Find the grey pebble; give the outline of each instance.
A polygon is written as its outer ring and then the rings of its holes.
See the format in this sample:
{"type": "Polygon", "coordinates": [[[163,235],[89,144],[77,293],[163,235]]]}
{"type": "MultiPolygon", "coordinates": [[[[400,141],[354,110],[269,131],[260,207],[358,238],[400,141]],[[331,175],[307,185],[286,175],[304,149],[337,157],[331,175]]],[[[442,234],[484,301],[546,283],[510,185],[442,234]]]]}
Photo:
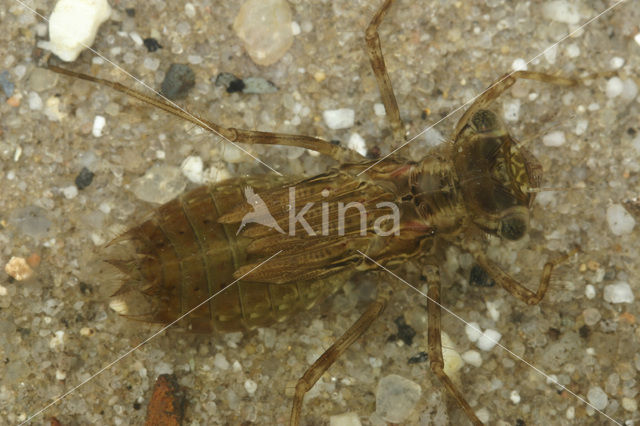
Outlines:
{"type": "Polygon", "coordinates": [[[188,65],[173,63],[170,67],[166,74],[161,87],[161,93],[168,98],[172,100],[185,98],[190,89],[194,87],[195,83],[195,74],[188,65]]]}
{"type": "Polygon", "coordinates": [[[15,88],[15,84],[9,80],[9,72],[5,70],[0,73],[0,87],[1,85],[3,91],[7,97],[11,97],[13,94],[15,88]]]}

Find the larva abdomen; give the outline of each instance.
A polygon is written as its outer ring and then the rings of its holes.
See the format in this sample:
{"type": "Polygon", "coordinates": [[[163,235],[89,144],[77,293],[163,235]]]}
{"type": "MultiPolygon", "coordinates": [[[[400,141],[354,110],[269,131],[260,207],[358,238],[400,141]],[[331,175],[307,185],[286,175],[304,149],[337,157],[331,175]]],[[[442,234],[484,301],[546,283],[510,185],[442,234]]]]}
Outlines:
{"type": "Polygon", "coordinates": [[[125,274],[122,285],[115,295],[127,304],[126,315],[136,319],[165,324],[173,322],[210,297],[215,296],[180,321],[181,325],[195,332],[229,331],[250,329],[283,320],[293,313],[309,307],[333,293],[342,285],[345,277],[341,274],[310,282],[282,283],[261,283],[234,279],[233,273],[241,266],[253,263],[260,258],[259,254],[252,254],[247,250],[251,239],[236,234],[239,223],[225,224],[218,221],[220,217],[247,203],[242,190],[248,185],[263,190],[280,182],[239,179],[231,179],[215,186],[201,186],[161,206],[149,214],[142,222],[111,242],[110,246],[126,246],[116,258],[109,258],[105,260],[125,274]]]}

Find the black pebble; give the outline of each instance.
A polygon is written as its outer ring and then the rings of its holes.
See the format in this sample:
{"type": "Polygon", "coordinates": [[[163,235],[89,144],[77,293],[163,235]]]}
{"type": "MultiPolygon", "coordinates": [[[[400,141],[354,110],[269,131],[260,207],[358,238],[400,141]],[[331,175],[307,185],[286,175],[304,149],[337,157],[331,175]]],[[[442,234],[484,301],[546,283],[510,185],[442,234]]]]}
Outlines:
{"type": "Polygon", "coordinates": [[[428,360],[428,356],[427,352],[423,351],[422,351],[408,359],[408,364],[416,364],[425,362],[428,360]]]}
{"type": "Polygon", "coordinates": [[[231,81],[229,85],[226,90],[228,94],[229,93],[242,92],[245,87],[245,85],[242,79],[236,79],[232,81],[231,81]]]}
{"type": "Polygon", "coordinates": [[[195,86],[195,75],[189,66],[182,64],[177,64],[173,63],[170,67],[166,74],[161,87],[161,93],[168,98],[172,100],[185,98],[189,90],[195,86]]]}
{"type": "Polygon", "coordinates": [[[144,38],[143,42],[149,53],[150,52],[154,52],[157,50],[162,48],[162,47],[156,39],[151,37],[149,38],[144,38]]]}
{"type": "Polygon", "coordinates": [[[79,174],[75,177],[75,183],[78,189],[82,190],[89,186],[92,182],[94,175],[95,174],[85,167],[83,167],[79,174]]]}
{"type": "Polygon", "coordinates": [[[133,8],[126,8],[125,11],[128,17],[135,17],[135,9],[133,8]]]}
{"type": "Polygon", "coordinates": [[[473,285],[481,287],[491,287],[495,285],[495,283],[483,268],[476,264],[472,267],[470,272],[469,281],[470,285],[473,285]]]}
{"type": "Polygon", "coordinates": [[[406,322],[402,315],[394,320],[395,323],[398,329],[397,338],[403,341],[406,345],[411,346],[413,341],[414,336],[416,335],[416,331],[410,326],[406,322]]]}

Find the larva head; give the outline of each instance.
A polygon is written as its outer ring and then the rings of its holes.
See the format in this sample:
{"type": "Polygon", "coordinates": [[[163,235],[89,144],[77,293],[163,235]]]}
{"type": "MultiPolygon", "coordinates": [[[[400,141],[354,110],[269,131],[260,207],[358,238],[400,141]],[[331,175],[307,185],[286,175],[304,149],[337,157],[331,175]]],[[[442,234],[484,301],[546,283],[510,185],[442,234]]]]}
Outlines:
{"type": "Polygon", "coordinates": [[[479,110],[473,114],[466,125],[459,134],[454,146],[455,168],[465,204],[475,225],[487,232],[509,240],[518,240],[526,234],[529,226],[529,210],[535,197],[535,192],[530,191],[539,187],[543,170],[533,155],[523,148],[517,146],[517,142],[510,136],[504,125],[494,113],[488,110],[479,110]]]}

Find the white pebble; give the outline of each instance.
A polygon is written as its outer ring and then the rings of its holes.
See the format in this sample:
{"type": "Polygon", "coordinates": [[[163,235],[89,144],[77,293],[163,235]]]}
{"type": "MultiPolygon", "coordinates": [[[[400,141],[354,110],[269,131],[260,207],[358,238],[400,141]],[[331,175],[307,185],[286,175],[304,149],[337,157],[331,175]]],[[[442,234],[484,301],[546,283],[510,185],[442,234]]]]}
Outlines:
{"type": "Polygon", "coordinates": [[[464,362],[469,364],[475,367],[480,367],[482,364],[482,359],[481,355],[478,351],[472,350],[468,350],[462,354],[462,358],[464,362]]]}
{"type": "Polygon", "coordinates": [[[605,92],[608,98],[614,98],[622,94],[624,86],[622,80],[618,77],[613,77],[607,81],[606,88],[605,92]]]}
{"type": "Polygon", "coordinates": [[[453,342],[450,338],[447,333],[443,332],[441,334],[442,348],[442,352],[444,364],[443,371],[449,376],[451,376],[461,369],[464,363],[460,355],[454,348],[455,346],[453,342]]]}
{"type": "Polygon", "coordinates": [[[361,426],[361,423],[357,413],[353,412],[343,413],[344,414],[334,415],[330,416],[330,426],[361,426]]]}
{"type": "Polygon", "coordinates": [[[401,376],[392,374],[384,377],[379,381],[376,392],[376,414],[387,422],[396,423],[403,423],[411,413],[420,398],[421,392],[421,386],[414,382],[401,376]]]}
{"type": "Polygon", "coordinates": [[[480,326],[475,322],[471,322],[466,324],[465,329],[468,338],[471,342],[475,342],[482,336],[482,332],[480,326]]]}
{"type": "Polygon", "coordinates": [[[214,360],[214,366],[219,369],[224,370],[228,370],[230,366],[229,362],[226,359],[222,354],[219,353],[215,355],[214,360]]]}
{"type": "Polygon", "coordinates": [[[596,295],[595,287],[593,285],[589,284],[585,286],[585,295],[587,298],[588,299],[593,299],[596,295]]]}
{"type": "Polygon", "coordinates": [[[136,32],[132,32],[128,34],[137,46],[141,46],[145,43],[144,42],[140,35],[136,32]]]}
{"type": "Polygon", "coordinates": [[[634,300],[634,296],[629,284],[626,282],[619,282],[605,286],[604,291],[604,300],[610,303],[618,304],[619,303],[632,303],[634,300]]]}
{"type": "Polygon", "coordinates": [[[623,91],[621,95],[621,98],[627,101],[631,101],[631,100],[635,99],[638,94],[638,87],[633,79],[630,78],[623,80],[623,87],[624,85],[623,91]]]}
{"type": "Polygon", "coordinates": [[[296,36],[300,34],[301,33],[301,29],[299,24],[295,21],[294,20],[291,24],[291,30],[293,35],[296,36]]]}
{"type": "Polygon", "coordinates": [[[49,29],[50,41],[42,41],[38,43],[39,47],[52,51],[56,56],[65,61],[74,61],[79,55],[82,50],[92,45],[100,25],[108,19],[112,11],[107,0],[60,0],[56,5],[49,19],[49,29]]]}
{"type": "Polygon", "coordinates": [[[555,64],[557,53],[557,45],[554,45],[546,50],[545,49],[544,56],[545,58],[549,64],[555,64]]]}
{"type": "Polygon", "coordinates": [[[31,110],[41,110],[43,106],[43,102],[41,98],[37,92],[31,92],[29,93],[28,98],[28,103],[31,110]]]}
{"type": "Polygon", "coordinates": [[[155,71],[159,68],[160,62],[159,58],[147,57],[143,60],[143,67],[151,71],[155,71]]]}
{"type": "Polygon", "coordinates": [[[553,131],[544,136],[542,140],[545,146],[556,147],[563,145],[566,141],[565,136],[563,131],[553,131]]]}
{"type": "Polygon", "coordinates": [[[521,398],[517,390],[513,390],[512,392],[511,390],[510,397],[511,401],[515,404],[519,404],[519,403],[521,400],[521,398]]]}
{"type": "Polygon", "coordinates": [[[4,269],[7,274],[18,281],[25,280],[29,278],[33,275],[33,271],[24,258],[12,256],[6,265],[4,269]]]}
{"type": "Polygon", "coordinates": [[[6,296],[8,295],[8,291],[7,288],[1,285],[0,286],[0,297],[6,296]]]}
{"type": "Polygon", "coordinates": [[[198,156],[189,156],[182,162],[181,169],[184,176],[188,178],[192,182],[198,184],[203,183],[203,160],[198,156]]]}
{"type": "Polygon", "coordinates": [[[634,40],[639,46],[640,44],[640,32],[638,33],[634,36],[634,40]]]}
{"type": "Polygon", "coordinates": [[[520,99],[515,99],[508,102],[505,102],[503,108],[503,116],[506,121],[517,121],[519,118],[519,112],[521,104],[520,99]]]}
{"type": "Polygon", "coordinates": [[[488,424],[490,419],[490,415],[489,411],[485,408],[478,409],[480,410],[475,411],[475,413],[479,420],[484,424],[488,424]]]}
{"type": "Polygon", "coordinates": [[[617,56],[613,57],[612,57],[609,62],[612,70],[620,69],[624,64],[625,63],[625,59],[617,56]]]}
{"type": "Polygon", "coordinates": [[[102,136],[102,132],[106,124],[106,120],[104,116],[98,115],[96,115],[94,119],[92,130],[92,135],[95,137],[100,137],[102,136]]]}
{"type": "Polygon", "coordinates": [[[567,1],[558,0],[556,1],[550,1],[544,4],[542,10],[545,17],[552,20],[569,24],[577,24],[580,20],[580,15],[578,11],[578,6],[567,1]]]}
{"type": "Polygon", "coordinates": [[[521,70],[526,71],[528,68],[527,62],[523,59],[522,58],[518,58],[513,61],[513,62],[511,67],[513,71],[519,71],[521,70]]]}
{"type": "Polygon", "coordinates": [[[352,133],[347,144],[348,148],[357,152],[362,156],[366,156],[367,152],[365,140],[357,133],[352,133]]]}
{"type": "Polygon", "coordinates": [[[245,0],[242,5],[233,23],[233,28],[239,38],[243,41],[245,49],[253,61],[259,65],[268,66],[278,61],[287,51],[293,43],[292,20],[291,8],[288,2],[284,0],[245,0]]]}
{"type": "Polygon", "coordinates": [[[575,418],[575,407],[571,406],[567,408],[566,413],[565,415],[568,420],[571,420],[575,418]]]}
{"type": "Polygon", "coordinates": [[[580,54],[580,49],[576,44],[572,44],[567,47],[567,54],[570,58],[574,58],[579,56],[580,54]]]}
{"type": "Polygon", "coordinates": [[[249,395],[253,395],[256,392],[257,388],[257,383],[250,379],[247,379],[244,383],[244,387],[245,389],[249,395]]]}
{"type": "Polygon", "coordinates": [[[224,161],[231,163],[239,163],[245,160],[245,154],[240,148],[235,145],[231,143],[225,142],[222,148],[222,152],[224,161]]]}
{"type": "Polygon", "coordinates": [[[60,381],[65,380],[66,376],[66,374],[65,372],[58,369],[57,369],[55,373],[56,379],[60,381]]]}
{"type": "Polygon", "coordinates": [[[156,375],[167,374],[172,374],[173,372],[173,366],[170,364],[166,362],[159,362],[154,368],[156,375]]]}
{"type": "Polygon", "coordinates": [[[586,132],[589,123],[588,120],[582,119],[580,119],[576,121],[575,134],[579,136],[584,134],[586,132]]]}
{"type": "Polygon", "coordinates": [[[88,337],[94,334],[95,332],[95,330],[91,328],[87,327],[82,327],[80,330],[80,335],[87,337],[88,337]]]}
{"type": "Polygon", "coordinates": [[[71,185],[62,189],[62,192],[65,198],[70,199],[71,199],[75,198],[78,194],[78,190],[76,186],[75,185],[71,185]]]}
{"type": "Polygon", "coordinates": [[[44,112],[47,117],[50,121],[59,121],[67,115],[60,111],[60,98],[55,96],[51,96],[51,97],[47,99],[45,108],[44,112]]]}
{"type": "Polygon", "coordinates": [[[20,159],[23,150],[21,146],[17,146],[15,151],[14,153],[13,160],[14,162],[18,162],[20,159]]]}
{"type": "Polygon", "coordinates": [[[498,303],[489,301],[485,302],[487,309],[488,313],[492,320],[493,320],[497,322],[498,321],[500,317],[500,313],[498,309],[498,303]]]}
{"type": "Polygon", "coordinates": [[[381,359],[374,357],[369,357],[368,362],[369,360],[369,364],[374,368],[380,368],[383,364],[381,359]]]}
{"type": "Polygon", "coordinates": [[[106,242],[104,237],[99,234],[95,233],[91,232],[93,233],[90,233],[90,237],[92,241],[96,247],[100,247],[101,246],[106,242]]]}
{"type": "Polygon", "coordinates": [[[638,405],[637,401],[632,398],[624,397],[622,400],[622,407],[627,411],[632,412],[636,412],[638,408],[638,405]]]}
{"type": "Polygon", "coordinates": [[[603,410],[606,408],[608,401],[608,396],[600,387],[596,386],[590,388],[587,394],[588,399],[595,409],[599,410],[603,410]]]}
{"type": "Polygon", "coordinates": [[[476,343],[478,348],[484,351],[489,351],[498,343],[501,338],[501,333],[495,330],[491,329],[485,330],[476,343]]]}
{"type": "Polygon", "coordinates": [[[209,167],[211,168],[206,169],[204,173],[204,181],[210,183],[214,183],[223,181],[229,179],[231,176],[228,170],[225,168],[209,167]]]}
{"type": "Polygon", "coordinates": [[[557,376],[554,374],[550,374],[552,375],[547,376],[546,381],[547,384],[559,384],[557,376]]]}
{"type": "Polygon", "coordinates": [[[102,202],[98,207],[100,211],[108,215],[111,211],[111,206],[110,204],[106,202],[102,202]]]}
{"type": "Polygon", "coordinates": [[[353,109],[345,108],[340,109],[332,110],[327,110],[323,112],[323,118],[327,126],[331,129],[342,129],[349,128],[353,126],[355,121],[355,112],[353,109]]]}
{"type": "Polygon", "coordinates": [[[619,236],[629,234],[635,226],[635,220],[621,204],[615,204],[608,207],[606,212],[607,222],[612,233],[619,236]]]}
{"type": "Polygon", "coordinates": [[[193,4],[191,3],[186,3],[184,7],[185,15],[190,18],[194,18],[196,15],[196,10],[193,4]]]}
{"type": "Polygon", "coordinates": [[[49,343],[49,347],[52,349],[62,346],[64,343],[64,338],[65,332],[60,330],[54,333],[54,337],[50,339],[49,343]]]}
{"type": "Polygon", "coordinates": [[[385,116],[386,114],[386,110],[383,104],[381,103],[376,103],[373,105],[374,113],[377,116],[385,116]]]}
{"type": "Polygon", "coordinates": [[[128,306],[126,302],[124,300],[120,299],[112,299],[109,303],[109,308],[113,310],[115,312],[119,314],[124,315],[128,313],[128,306]]]}

